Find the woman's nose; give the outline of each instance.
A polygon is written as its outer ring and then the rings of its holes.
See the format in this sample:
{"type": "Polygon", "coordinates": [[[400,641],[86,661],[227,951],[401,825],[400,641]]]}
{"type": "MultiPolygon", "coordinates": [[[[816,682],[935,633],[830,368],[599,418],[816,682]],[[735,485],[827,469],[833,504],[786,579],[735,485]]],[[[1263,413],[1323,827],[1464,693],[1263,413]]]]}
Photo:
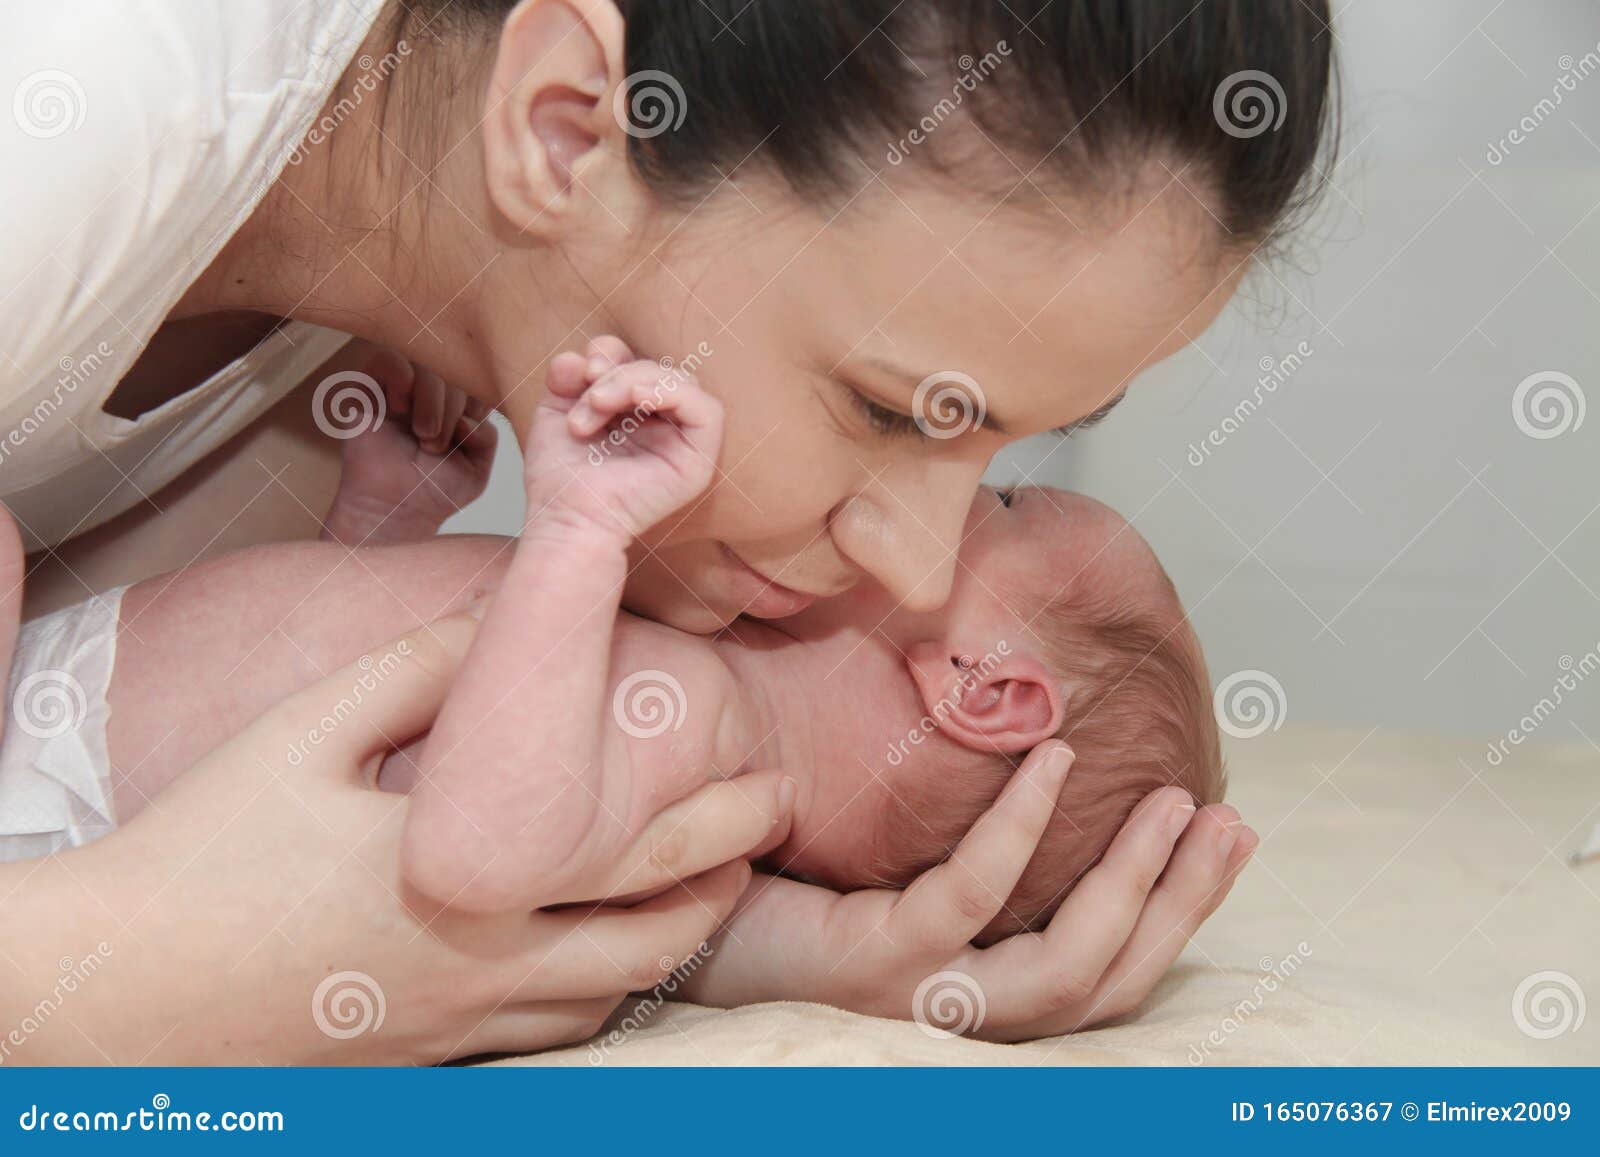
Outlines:
{"type": "Polygon", "coordinates": [[[873,577],[906,609],[919,612],[937,610],[950,596],[960,546],[972,499],[982,475],[982,466],[946,461],[901,476],[881,475],[871,486],[842,505],[833,518],[833,537],[839,549],[860,569],[873,577]]]}

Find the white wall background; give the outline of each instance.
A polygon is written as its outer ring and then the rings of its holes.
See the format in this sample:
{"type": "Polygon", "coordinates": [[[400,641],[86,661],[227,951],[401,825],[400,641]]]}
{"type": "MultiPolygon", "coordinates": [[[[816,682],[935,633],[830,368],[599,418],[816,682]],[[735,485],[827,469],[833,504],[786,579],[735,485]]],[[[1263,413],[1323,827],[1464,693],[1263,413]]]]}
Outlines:
{"type": "MultiPolygon", "coordinates": [[[[1217,680],[1246,667],[1268,672],[1284,686],[1290,722],[1393,726],[1496,737],[1550,693],[1563,663],[1600,648],[1600,69],[1562,91],[1557,80],[1600,61],[1600,7],[1592,1],[1354,0],[1335,20],[1345,71],[1346,137],[1325,210],[1302,241],[1295,262],[1257,272],[1240,301],[1201,343],[1141,379],[1111,422],[1070,442],[1023,446],[994,472],[1085,490],[1121,509],[1157,547],[1189,605],[1217,680]],[[1578,385],[1570,400],[1596,411],[1558,437],[1532,438],[1513,419],[1513,393],[1528,376],[1547,370],[1568,374],[1578,385]],[[1255,389],[1262,359],[1280,360],[1304,340],[1314,353],[1197,466],[1189,453],[1255,389]],[[1541,122],[1496,165],[1485,154],[1526,116],[1541,122]],[[1541,114],[1535,106],[1559,91],[1562,103],[1541,114]]],[[[1600,742],[1600,671],[1541,726],[1538,739],[1600,742]]],[[[451,528],[511,531],[519,521],[518,472],[509,451],[490,494],[451,528]]]]}
{"type": "MultiPolygon", "coordinates": [[[[1285,687],[1291,720],[1502,733],[1552,689],[1563,661],[1600,648],[1600,411],[1558,437],[1530,438],[1513,419],[1513,393],[1530,374],[1559,370],[1578,383],[1571,402],[1600,409],[1600,67],[1583,80],[1497,165],[1486,154],[1585,57],[1600,65],[1600,8],[1588,1],[1366,3],[1348,4],[1335,24],[1346,67],[1346,137],[1327,211],[1314,227],[1306,272],[1274,267],[1253,277],[1257,305],[1242,303],[1197,346],[1146,377],[1113,421],[1053,455],[1046,472],[1129,513],[1169,563],[1207,648],[1214,680],[1243,667],[1270,671],[1285,687]],[[1262,359],[1280,360],[1304,339],[1314,354],[1197,467],[1187,452],[1254,390],[1262,359]]],[[[1573,722],[1600,741],[1600,672],[1547,728],[1546,736],[1574,742],[1573,722]]]]}

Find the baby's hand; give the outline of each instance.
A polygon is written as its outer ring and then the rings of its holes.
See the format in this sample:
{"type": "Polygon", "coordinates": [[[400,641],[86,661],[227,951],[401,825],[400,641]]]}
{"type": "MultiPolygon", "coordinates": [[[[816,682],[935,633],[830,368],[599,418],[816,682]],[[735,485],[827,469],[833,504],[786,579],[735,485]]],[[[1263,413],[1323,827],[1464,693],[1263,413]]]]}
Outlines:
{"type": "Polygon", "coordinates": [[[549,367],[546,394],[535,413],[525,454],[529,525],[550,519],[594,525],[632,540],[704,491],[712,478],[722,438],[722,406],[688,374],[633,357],[616,338],[590,344],[590,358],[571,351],[557,356],[549,367]]]}

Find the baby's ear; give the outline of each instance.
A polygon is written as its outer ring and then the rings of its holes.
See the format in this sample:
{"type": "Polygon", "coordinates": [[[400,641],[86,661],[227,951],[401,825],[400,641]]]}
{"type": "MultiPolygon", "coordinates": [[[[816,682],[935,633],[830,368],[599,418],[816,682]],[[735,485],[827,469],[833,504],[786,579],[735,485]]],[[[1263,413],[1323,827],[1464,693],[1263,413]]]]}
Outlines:
{"type": "Polygon", "coordinates": [[[987,753],[1017,754],[1028,750],[1058,732],[1065,712],[1059,685],[1044,663],[1030,652],[968,654],[949,646],[947,642],[928,640],[907,648],[908,666],[920,692],[925,712],[945,736],[970,749],[987,753]]]}

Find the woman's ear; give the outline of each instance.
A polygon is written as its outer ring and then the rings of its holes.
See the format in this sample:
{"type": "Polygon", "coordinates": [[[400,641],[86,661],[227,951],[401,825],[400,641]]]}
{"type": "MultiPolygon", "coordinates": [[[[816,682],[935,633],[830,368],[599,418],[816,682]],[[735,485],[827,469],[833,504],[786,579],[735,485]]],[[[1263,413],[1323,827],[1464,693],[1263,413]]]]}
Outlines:
{"type": "Polygon", "coordinates": [[[1024,752],[1058,732],[1065,714],[1060,686],[1045,664],[1030,652],[968,654],[942,640],[918,642],[907,649],[908,666],[923,698],[924,711],[947,737],[976,752],[1011,754],[1024,752]]]}
{"type": "Polygon", "coordinates": [[[632,178],[627,169],[625,132],[613,113],[613,96],[623,79],[624,23],[612,0],[522,0],[504,22],[488,87],[482,126],[488,194],[496,208],[517,232],[547,240],[558,234],[577,216],[596,211],[628,226],[632,178]]]}

